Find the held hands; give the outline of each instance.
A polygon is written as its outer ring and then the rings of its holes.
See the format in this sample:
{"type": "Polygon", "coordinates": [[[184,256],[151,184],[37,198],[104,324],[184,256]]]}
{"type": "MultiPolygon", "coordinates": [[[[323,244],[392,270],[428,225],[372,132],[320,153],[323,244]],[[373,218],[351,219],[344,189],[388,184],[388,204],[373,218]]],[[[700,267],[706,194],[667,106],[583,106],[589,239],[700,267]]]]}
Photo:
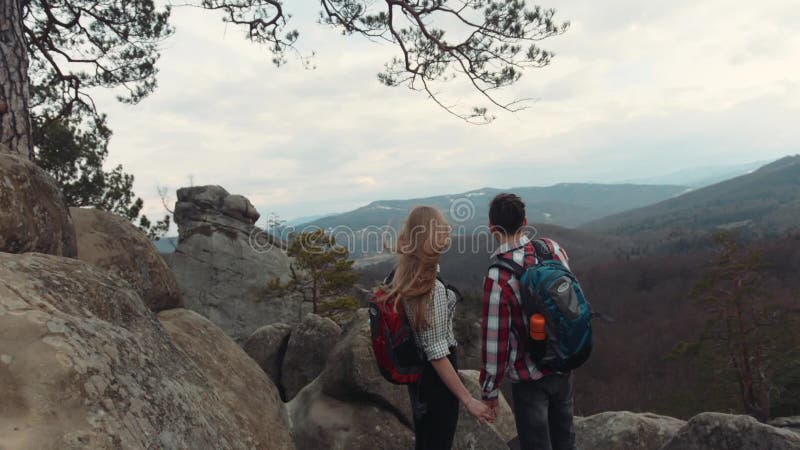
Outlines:
{"type": "Polygon", "coordinates": [[[498,405],[499,403],[497,398],[493,399],[487,400],[482,401],[483,404],[490,409],[493,418],[490,422],[492,424],[497,417],[498,413],[498,405]]]}
{"type": "Polygon", "coordinates": [[[483,402],[472,397],[469,397],[464,404],[465,407],[472,416],[480,423],[492,423],[495,421],[497,412],[496,407],[496,399],[495,402],[495,407],[491,408],[486,402],[483,402]]]}

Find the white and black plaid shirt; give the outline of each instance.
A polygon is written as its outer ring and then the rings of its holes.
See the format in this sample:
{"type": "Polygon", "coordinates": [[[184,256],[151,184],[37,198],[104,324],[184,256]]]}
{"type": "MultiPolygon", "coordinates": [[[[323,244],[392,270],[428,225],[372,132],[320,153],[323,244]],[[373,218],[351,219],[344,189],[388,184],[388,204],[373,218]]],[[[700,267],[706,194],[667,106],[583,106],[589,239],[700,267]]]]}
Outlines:
{"type": "Polygon", "coordinates": [[[453,326],[457,296],[453,291],[448,290],[442,282],[437,279],[432,294],[432,301],[428,302],[428,309],[427,313],[428,325],[426,329],[417,331],[413,316],[409,314],[409,320],[414,330],[414,334],[417,345],[424,351],[428,359],[432,361],[446,357],[450,354],[450,348],[458,346],[454,335],[453,326]]]}

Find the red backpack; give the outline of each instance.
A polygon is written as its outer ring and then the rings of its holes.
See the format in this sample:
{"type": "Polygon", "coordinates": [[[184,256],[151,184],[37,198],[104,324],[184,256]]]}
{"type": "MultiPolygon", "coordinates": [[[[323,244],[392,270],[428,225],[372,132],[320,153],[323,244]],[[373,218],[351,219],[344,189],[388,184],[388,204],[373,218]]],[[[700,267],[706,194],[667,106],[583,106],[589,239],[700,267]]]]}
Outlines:
{"type": "Polygon", "coordinates": [[[379,369],[385,379],[395,384],[413,384],[419,380],[425,367],[425,359],[423,353],[416,345],[410,324],[401,301],[387,298],[387,294],[383,289],[378,289],[368,303],[373,352],[379,369]]]}
{"type": "MultiPolygon", "coordinates": [[[[427,361],[423,351],[416,345],[411,326],[402,303],[393,299],[388,299],[387,293],[380,287],[368,303],[373,352],[379,369],[384,378],[393,384],[413,384],[420,379],[427,361]]],[[[437,276],[437,280],[443,284],[448,291],[452,291],[459,302],[463,299],[460,293],[455,287],[444,282],[441,277],[437,276]]],[[[389,284],[394,274],[393,270],[386,279],[384,285],[389,284]]]]}

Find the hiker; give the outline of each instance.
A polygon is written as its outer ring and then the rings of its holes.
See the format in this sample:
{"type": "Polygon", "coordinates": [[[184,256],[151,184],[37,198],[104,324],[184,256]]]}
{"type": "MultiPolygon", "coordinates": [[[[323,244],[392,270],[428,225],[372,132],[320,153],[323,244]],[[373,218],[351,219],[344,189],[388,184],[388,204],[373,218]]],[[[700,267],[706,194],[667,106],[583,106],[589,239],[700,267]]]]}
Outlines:
{"type": "MultiPolygon", "coordinates": [[[[450,244],[450,227],[441,213],[435,208],[427,206],[418,206],[411,211],[397,239],[397,266],[384,285],[385,300],[402,299],[398,305],[404,308],[416,345],[423,355],[419,379],[412,383],[407,383],[412,407],[416,450],[446,450],[451,448],[459,415],[459,403],[463,405],[471,415],[481,422],[494,420],[493,410],[471,395],[458,376],[455,350],[457,343],[454,336],[453,325],[456,304],[458,300],[457,291],[445,285],[438,276],[440,255],[450,244]]],[[[387,316],[392,313],[388,310],[382,309],[387,316]]],[[[377,348],[378,353],[383,353],[383,348],[377,348]]]]}
{"type": "Polygon", "coordinates": [[[545,326],[545,315],[532,314],[524,308],[520,280],[531,267],[537,267],[544,258],[540,253],[547,253],[550,260],[557,261],[548,267],[567,275],[559,278],[564,284],[557,286],[559,292],[564,291],[570,307],[577,308],[573,312],[587,324],[591,319],[591,312],[580,291],[568,289],[573,286],[566,253],[557,243],[548,239],[533,241],[524,234],[527,223],[524,203],[517,195],[504,193],[496,196],[490,204],[489,213],[490,229],[499,246],[494,253],[484,286],[482,329],[482,368],[480,374],[483,402],[496,412],[500,386],[506,374],[512,382],[513,411],[522,450],[570,450],[575,448],[575,436],[573,420],[573,372],[537,366],[536,361],[549,361],[554,368],[581,365],[591,350],[591,330],[581,330],[589,348],[580,348],[575,361],[554,361],[553,351],[548,352],[546,334],[554,332],[545,326]]]}

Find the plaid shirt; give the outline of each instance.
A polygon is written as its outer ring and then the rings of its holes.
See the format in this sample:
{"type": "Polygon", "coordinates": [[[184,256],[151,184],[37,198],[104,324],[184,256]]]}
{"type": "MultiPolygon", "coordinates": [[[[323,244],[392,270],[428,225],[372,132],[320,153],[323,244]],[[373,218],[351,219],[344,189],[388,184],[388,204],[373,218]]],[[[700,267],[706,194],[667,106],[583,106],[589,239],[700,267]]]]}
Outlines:
{"type": "MultiPolygon", "coordinates": [[[[519,282],[511,272],[492,267],[488,272],[484,285],[482,332],[482,368],[480,374],[483,399],[493,399],[498,397],[499,388],[506,373],[513,382],[537,380],[545,376],[537,367],[525,350],[526,337],[529,333],[527,320],[521,306],[519,282]]],[[[524,267],[529,267],[539,263],[533,245],[527,236],[523,236],[518,242],[508,243],[499,247],[492,257],[511,259],[524,267]]],[[[546,240],[550,246],[555,258],[568,265],[568,258],[565,251],[554,241],[546,240]]]]}
{"type": "Polygon", "coordinates": [[[453,324],[457,299],[455,293],[447,289],[441,281],[437,280],[432,293],[432,301],[428,302],[427,316],[429,328],[417,331],[414,322],[413,315],[409,315],[409,319],[417,345],[423,350],[430,361],[447,357],[450,353],[450,348],[458,346],[454,335],[453,324]]]}

